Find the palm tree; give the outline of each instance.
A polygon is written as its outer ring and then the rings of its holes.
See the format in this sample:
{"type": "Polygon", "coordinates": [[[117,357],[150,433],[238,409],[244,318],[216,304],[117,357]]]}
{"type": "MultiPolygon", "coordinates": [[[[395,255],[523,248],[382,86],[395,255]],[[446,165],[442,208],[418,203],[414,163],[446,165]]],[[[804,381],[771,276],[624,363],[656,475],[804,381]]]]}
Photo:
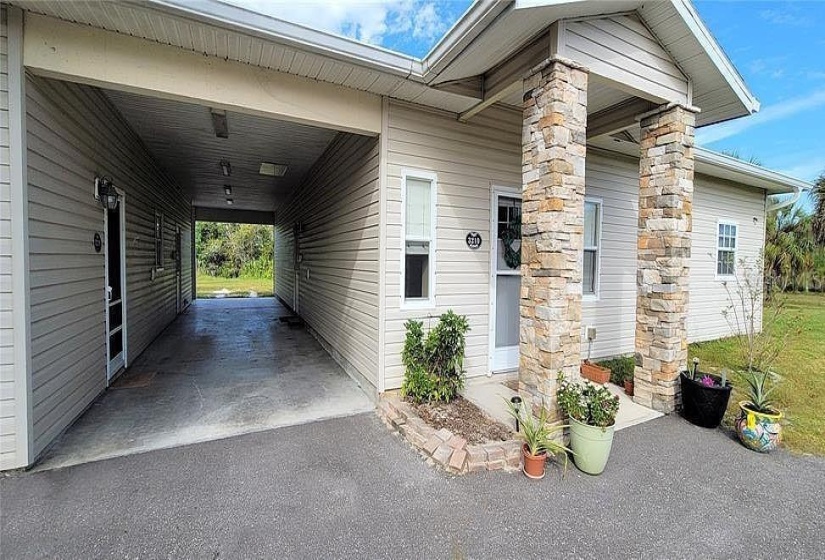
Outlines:
{"type": "Polygon", "coordinates": [[[823,172],[815,183],[815,185],[811,192],[811,196],[814,204],[813,215],[813,228],[816,240],[819,245],[825,246],[825,172],[823,172]]]}

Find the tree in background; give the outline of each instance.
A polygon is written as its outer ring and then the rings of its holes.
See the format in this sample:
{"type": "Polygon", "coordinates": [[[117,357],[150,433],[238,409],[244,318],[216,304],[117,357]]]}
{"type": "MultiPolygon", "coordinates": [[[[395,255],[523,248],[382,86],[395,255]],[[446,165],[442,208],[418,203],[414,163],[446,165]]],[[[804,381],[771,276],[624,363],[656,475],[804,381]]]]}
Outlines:
{"type": "Polygon", "coordinates": [[[274,241],[273,227],[265,225],[237,224],[205,222],[197,222],[195,228],[195,245],[198,270],[209,275],[232,278],[240,277],[251,278],[271,278],[273,273],[274,241]]]}
{"type": "Polygon", "coordinates": [[[819,177],[815,184],[814,188],[811,193],[813,201],[813,229],[817,241],[820,246],[825,246],[825,171],[819,177]]]}

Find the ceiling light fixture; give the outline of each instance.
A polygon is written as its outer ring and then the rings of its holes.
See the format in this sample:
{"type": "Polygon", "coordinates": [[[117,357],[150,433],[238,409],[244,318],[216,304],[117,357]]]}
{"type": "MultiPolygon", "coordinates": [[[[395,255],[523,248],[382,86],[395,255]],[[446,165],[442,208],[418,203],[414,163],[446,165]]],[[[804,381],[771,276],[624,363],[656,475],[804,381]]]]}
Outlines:
{"type": "Polygon", "coordinates": [[[226,195],[228,196],[232,194],[232,189],[230,185],[224,185],[224,190],[226,195]]]}
{"type": "Polygon", "coordinates": [[[210,109],[214,134],[219,138],[228,138],[229,134],[228,128],[226,111],[215,109],[210,109]]]}
{"type": "Polygon", "coordinates": [[[228,205],[233,205],[234,201],[232,198],[228,198],[227,197],[226,202],[228,205]]]}
{"type": "Polygon", "coordinates": [[[223,176],[227,177],[231,175],[231,165],[229,161],[225,159],[220,161],[220,166],[222,170],[223,176]]]}
{"type": "Polygon", "coordinates": [[[286,173],[288,168],[288,164],[279,164],[268,162],[262,162],[260,168],[259,173],[262,175],[274,177],[283,177],[286,173]]]}

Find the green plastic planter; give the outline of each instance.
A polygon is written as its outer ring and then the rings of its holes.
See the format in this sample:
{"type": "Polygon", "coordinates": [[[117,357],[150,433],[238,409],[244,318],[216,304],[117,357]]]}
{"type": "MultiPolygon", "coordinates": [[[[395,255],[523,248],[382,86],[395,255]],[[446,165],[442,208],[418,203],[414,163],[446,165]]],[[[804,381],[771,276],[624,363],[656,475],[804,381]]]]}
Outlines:
{"type": "Polygon", "coordinates": [[[570,445],[574,455],[573,460],[578,469],[588,474],[595,475],[601,474],[606,466],[612,445],[614,433],[614,425],[605,428],[587,425],[570,417],[570,445]]]}

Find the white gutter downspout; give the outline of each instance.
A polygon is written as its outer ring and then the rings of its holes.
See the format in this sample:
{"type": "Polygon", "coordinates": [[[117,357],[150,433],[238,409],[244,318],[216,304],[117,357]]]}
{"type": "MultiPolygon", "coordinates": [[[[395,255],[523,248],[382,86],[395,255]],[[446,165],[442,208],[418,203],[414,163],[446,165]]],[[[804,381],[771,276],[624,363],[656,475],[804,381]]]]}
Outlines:
{"type": "Polygon", "coordinates": [[[803,189],[797,186],[794,186],[795,192],[791,197],[778,203],[772,205],[766,208],[766,213],[770,213],[793,205],[799,200],[802,194],[803,189]]]}

